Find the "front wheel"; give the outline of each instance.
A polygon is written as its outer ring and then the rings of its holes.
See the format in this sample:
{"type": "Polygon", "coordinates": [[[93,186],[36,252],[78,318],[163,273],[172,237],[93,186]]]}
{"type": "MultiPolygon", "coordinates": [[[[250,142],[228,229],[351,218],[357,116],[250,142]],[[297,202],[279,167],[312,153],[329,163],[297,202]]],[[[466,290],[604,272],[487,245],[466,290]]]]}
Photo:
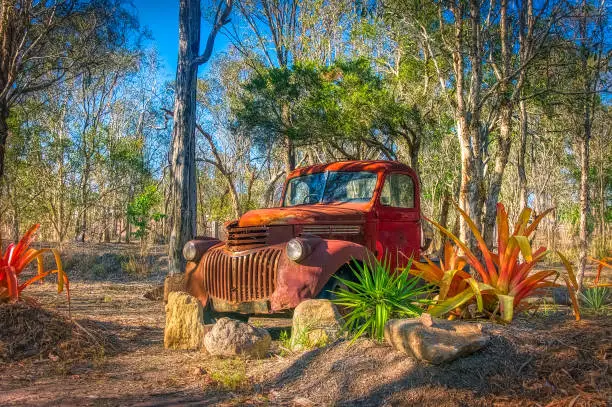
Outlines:
{"type": "Polygon", "coordinates": [[[333,300],[337,299],[336,293],[341,290],[348,291],[348,287],[342,282],[335,277],[338,276],[344,279],[347,279],[347,274],[343,271],[339,271],[330,277],[330,278],[316,298],[319,299],[333,300]]]}

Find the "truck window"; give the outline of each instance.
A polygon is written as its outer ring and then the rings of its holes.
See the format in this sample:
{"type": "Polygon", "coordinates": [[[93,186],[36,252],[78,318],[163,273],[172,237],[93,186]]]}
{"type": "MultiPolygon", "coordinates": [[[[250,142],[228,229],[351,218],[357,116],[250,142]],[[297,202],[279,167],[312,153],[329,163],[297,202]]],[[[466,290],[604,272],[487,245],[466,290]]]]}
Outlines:
{"type": "Polygon", "coordinates": [[[284,202],[284,206],[290,206],[321,203],[368,202],[372,199],[378,176],[378,174],[373,172],[339,172],[334,172],[316,173],[293,178],[288,181],[284,202]]]}
{"type": "Polygon", "coordinates": [[[377,177],[377,173],[363,172],[330,172],[328,178],[325,189],[323,200],[324,203],[345,202],[370,202],[376,185],[377,177]]]}
{"type": "Polygon", "coordinates": [[[409,175],[401,174],[390,174],[386,177],[380,198],[381,205],[402,208],[414,208],[414,184],[412,179],[409,175]]]}

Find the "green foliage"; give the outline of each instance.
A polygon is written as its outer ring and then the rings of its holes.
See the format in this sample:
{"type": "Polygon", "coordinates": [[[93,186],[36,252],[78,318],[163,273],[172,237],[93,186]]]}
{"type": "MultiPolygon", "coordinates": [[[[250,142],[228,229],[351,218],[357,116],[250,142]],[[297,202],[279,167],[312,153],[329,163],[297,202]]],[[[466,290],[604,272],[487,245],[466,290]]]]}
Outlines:
{"type": "Polygon", "coordinates": [[[607,303],[610,292],[608,287],[602,286],[595,286],[587,289],[580,293],[579,295],[582,306],[588,310],[596,312],[600,312],[607,308],[607,303]]]}
{"type": "Polygon", "coordinates": [[[210,372],[210,377],[224,389],[233,391],[242,388],[248,381],[246,370],[246,363],[244,359],[240,358],[234,359],[227,359],[219,361],[219,363],[213,366],[210,372]]]}
{"type": "Polygon", "coordinates": [[[349,310],[345,318],[345,329],[353,334],[353,341],[367,332],[371,338],[381,341],[384,336],[384,326],[389,319],[399,317],[412,317],[420,315],[423,311],[422,307],[430,302],[424,298],[431,292],[431,287],[420,285],[424,281],[417,277],[411,277],[409,271],[411,267],[412,259],[404,269],[393,272],[390,267],[388,257],[381,261],[372,257],[362,264],[355,262],[351,266],[355,281],[339,277],[335,277],[349,289],[336,292],[334,303],[349,310]]]}
{"type": "Polygon", "coordinates": [[[165,215],[154,210],[162,201],[162,197],[155,185],[145,187],[142,193],[136,196],[133,201],[128,204],[127,213],[128,221],[137,228],[133,234],[139,238],[144,238],[149,230],[151,221],[160,221],[165,215]]]}
{"type": "Polygon", "coordinates": [[[314,63],[297,63],[291,68],[269,68],[249,79],[243,86],[243,93],[232,106],[239,125],[252,134],[258,145],[266,145],[286,136],[303,145],[336,139],[341,140],[352,140],[371,139],[376,133],[384,133],[394,119],[382,119],[391,114],[402,115],[407,112],[400,109],[393,111],[388,106],[396,106],[391,95],[383,86],[383,79],[375,73],[369,60],[364,58],[353,60],[340,60],[329,66],[321,66],[314,63]]]}

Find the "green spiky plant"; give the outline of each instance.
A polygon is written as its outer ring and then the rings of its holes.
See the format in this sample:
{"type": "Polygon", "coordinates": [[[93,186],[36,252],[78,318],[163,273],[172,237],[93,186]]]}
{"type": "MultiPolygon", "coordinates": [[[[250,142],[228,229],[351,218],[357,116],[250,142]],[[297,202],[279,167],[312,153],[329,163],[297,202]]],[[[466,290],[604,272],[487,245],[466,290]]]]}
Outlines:
{"type": "Polygon", "coordinates": [[[602,286],[594,286],[585,290],[579,294],[580,299],[583,306],[587,309],[593,311],[597,313],[604,311],[607,307],[607,300],[610,292],[608,287],[602,286]]]}
{"type": "Polygon", "coordinates": [[[340,277],[335,277],[348,288],[335,292],[336,298],[332,301],[337,305],[345,308],[348,312],[345,317],[346,322],[344,328],[353,335],[353,341],[367,333],[371,338],[381,341],[384,337],[384,327],[389,319],[399,317],[413,317],[422,314],[424,306],[430,303],[426,298],[431,291],[430,286],[422,285],[423,280],[416,276],[411,276],[409,272],[412,262],[411,258],[406,267],[393,272],[388,258],[386,255],[382,261],[372,257],[361,263],[354,262],[351,266],[351,270],[354,276],[354,280],[340,277]]]}

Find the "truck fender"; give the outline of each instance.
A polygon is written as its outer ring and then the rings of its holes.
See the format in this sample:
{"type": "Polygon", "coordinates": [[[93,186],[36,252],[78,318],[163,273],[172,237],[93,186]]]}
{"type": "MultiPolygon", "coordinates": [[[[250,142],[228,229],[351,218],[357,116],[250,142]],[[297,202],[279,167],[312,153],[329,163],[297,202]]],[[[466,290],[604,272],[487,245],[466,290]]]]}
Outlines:
{"type": "Polygon", "coordinates": [[[308,257],[298,263],[289,259],[284,252],[279,259],[276,289],[270,298],[271,306],[273,311],[296,307],[303,300],[316,297],[333,274],[344,265],[349,263],[353,260],[361,261],[373,255],[365,246],[345,240],[320,239],[315,246],[313,245],[312,251],[308,257]]]}
{"type": "Polygon", "coordinates": [[[185,270],[185,288],[187,292],[198,299],[205,308],[207,304],[209,296],[205,288],[203,266],[204,268],[204,262],[200,259],[206,251],[224,243],[217,239],[206,237],[196,237],[193,241],[195,244],[198,252],[197,256],[197,261],[188,261],[185,270]]]}

